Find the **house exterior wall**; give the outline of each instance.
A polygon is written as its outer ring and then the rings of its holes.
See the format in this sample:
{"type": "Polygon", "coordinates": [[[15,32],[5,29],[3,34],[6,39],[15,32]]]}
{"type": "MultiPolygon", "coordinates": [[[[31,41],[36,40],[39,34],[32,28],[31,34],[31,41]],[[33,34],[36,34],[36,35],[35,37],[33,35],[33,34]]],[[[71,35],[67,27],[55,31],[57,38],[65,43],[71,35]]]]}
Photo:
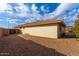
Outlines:
{"type": "Polygon", "coordinates": [[[8,29],[0,28],[0,37],[5,36],[5,34],[8,35],[7,30],[8,29]]]}
{"type": "Polygon", "coordinates": [[[9,29],[4,29],[4,33],[3,31],[4,35],[5,36],[9,35],[9,29]]]}
{"type": "Polygon", "coordinates": [[[54,25],[50,26],[44,26],[32,27],[21,28],[21,30],[22,34],[29,34],[35,36],[45,37],[50,38],[58,38],[58,25],[54,25]]]}
{"type": "Polygon", "coordinates": [[[4,36],[3,35],[3,29],[0,29],[0,37],[4,36]]]}
{"type": "Polygon", "coordinates": [[[9,35],[9,29],[0,28],[0,37],[9,35]]]}

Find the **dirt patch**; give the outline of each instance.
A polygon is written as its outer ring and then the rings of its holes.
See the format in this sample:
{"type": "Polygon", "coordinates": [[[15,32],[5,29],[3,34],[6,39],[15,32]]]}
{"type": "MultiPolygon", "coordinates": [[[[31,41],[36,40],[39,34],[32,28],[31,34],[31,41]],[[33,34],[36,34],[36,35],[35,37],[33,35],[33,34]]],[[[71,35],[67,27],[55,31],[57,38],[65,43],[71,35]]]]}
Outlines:
{"type": "Polygon", "coordinates": [[[24,35],[20,34],[22,35],[12,35],[0,38],[0,55],[8,55],[11,56],[11,55],[15,56],[13,55],[18,56],[28,56],[26,55],[31,56],[61,56],[64,55],[62,56],[69,55],[79,55],[79,41],[77,41],[74,39],[69,39],[71,40],[65,39],[66,40],[62,39],[52,39],[48,38],[38,37],[28,35],[24,35]]]}

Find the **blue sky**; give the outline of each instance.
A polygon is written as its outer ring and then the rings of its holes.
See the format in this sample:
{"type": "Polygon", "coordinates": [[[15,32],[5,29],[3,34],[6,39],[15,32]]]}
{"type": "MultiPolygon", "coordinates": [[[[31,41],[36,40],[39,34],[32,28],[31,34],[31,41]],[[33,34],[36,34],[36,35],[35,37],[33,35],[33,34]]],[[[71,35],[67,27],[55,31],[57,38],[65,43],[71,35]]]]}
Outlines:
{"type": "Polygon", "coordinates": [[[33,22],[38,21],[51,19],[56,20],[63,20],[64,19],[65,24],[68,26],[73,26],[74,23],[77,18],[77,15],[79,15],[79,4],[77,3],[0,3],[0,27],[6,28],[10,27],[8,28],[13,28],[14,26],[21,25],[21,24],[33,22]]]}

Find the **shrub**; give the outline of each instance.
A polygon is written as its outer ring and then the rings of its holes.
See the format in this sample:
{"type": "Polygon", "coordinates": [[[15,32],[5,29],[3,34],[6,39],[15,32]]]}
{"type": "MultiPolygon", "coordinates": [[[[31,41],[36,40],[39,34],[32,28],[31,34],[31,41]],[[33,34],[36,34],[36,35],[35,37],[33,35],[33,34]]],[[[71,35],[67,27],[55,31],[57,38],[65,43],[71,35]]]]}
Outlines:
{"type": "Polygon", "coordinates": [[[74,25],[74,30],[73,31],[76,37],[79,38],[79,20],[77,20],[74,25]]]}

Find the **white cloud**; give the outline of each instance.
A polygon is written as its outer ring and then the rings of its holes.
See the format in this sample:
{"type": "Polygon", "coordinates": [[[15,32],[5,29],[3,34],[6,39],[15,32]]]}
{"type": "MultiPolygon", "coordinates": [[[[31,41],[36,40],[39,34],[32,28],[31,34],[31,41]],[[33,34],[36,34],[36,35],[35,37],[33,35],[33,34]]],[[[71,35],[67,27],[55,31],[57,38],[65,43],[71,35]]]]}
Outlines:
{"type": "Polygon", "coordinates": [[[14,15],[21,17],[26,17],[27,13],[17,13],[14,15]]]}
{"type": "Polygon", "coordinates": [[[11,14],[13,13],[12,6],[11,6],[7,3],[0,3],[0,12],[5,12],[11,14]]]}
{"type": "Polygon", "coordinates": [[[62,20],[63,18],[67,26],[71,26],[75,24],[74,23],[77,19],[78,14],[76,9],[72,9],[71,11],[70,9],[70,12],[65,14],[61,16],[62,15],[58,16],[61,17],[62,20]]]}
{"type": "MultiPolygon", "coordinates": [[[[43,5],[40,8],[42,12],[43,11],[46,14],[42,15],[39,13],[40,11],[38,10],[38,7],[35,4],[32,4],[32,6],[30,7],[29,6],[25,5],[23,3],[19,3],[15,7],[13,7],[10,4],[7,4],[7,3],[2,3],[2,4],[0,4],[0,12],[5,12],[5,13],[9,13],[10,15],[13,15],[13,18],[15,16],[17,17],[18,16],[18,17],[26,17],[27,19],[24,22],[35,22],[35,21],[48,20],[48,19],[60,19],[61,20],[61,19],[66,19],[66,22],[71,21],[73,22],[72,20],[76,19],[76,17],[79,14],[79,9],[74,9],[75,7],[77,7],[77,4],[72,4],[72,3],[69,4],[69,3],[63,3],[59,5],[55,10],[56,10],[50,13],[47,13],[49,11],[49,9],[47,9],[47,7],[45,8],[45,6],[43,5]],[[15,8],[17,12],[16,13],[13,13],[13,9],[12,8],[15,8]],[[70,12],[69,13],[66,13],[67,10],[70,10],[70,12]],[[72,15],[72,14],[75,14],[75,15],[72,15]]],[[[18,21],[21,21],[18,19],[15,18],[15,19],[9,18],[7,19],[7,22],[9,22],[10,24],[16,24],[18,21]]],[[[2,19],[0,19],[0,21],[2,21],[2,19]]],[[[79,6],[79,5],[78,5],[79,6]]]]}
{"type": "MultiPolygon", "coordinates": [[[[32,4],[31,10],[32,9],[32,13],[23,13],[23,14],[19,14],[20,16],[24,16],[26,17],[29,18],[29,21],[27,20],[25,22],[32,22],[32,21],[37,21],[37,20],[60,19],[61,20],[61,19],[72,19],[72,18],[75,18],[75,16],[74,17],[73,16],[71,16],[72,13],[75,13],[77,11],[74,8],[78,5],[74,4],[71,3],[69,4],[69,3],[63,3],[61,4],[56,8],[56,10],[51,13],[45,13],[44,16],[40,15],[38,10],[37,10],[37,6],[35,6],[35,4],[32,4]],[[69,15],[67,14],[65,12],[68,10],[72,10],[69,15]],[[66,15],[68,15],[67,17],[66,15]],[[74,6],[74,7],[73,7],[74,6]],[[65,14],[64,13],[65,13],[65,14]],[[63,15],[62,15],[63,14],[63,15]]],[[[47,11],[43,5],[41,6],[41,10],[44,11],[44,12],[47,11]]],[[[23,4],[22,4],[23,5],[23,4]]]]}
{"type": "Polygon", "coordinates": [[[21,21],[18,19],[14,19],[8,18],[6,21],[9,23],[13,24],[17,24],[17,21],[21,21]]]}
{"type": "Polygon", "coordinates": [[[79,7],[77,10],[77,13],[79,13],[79,7]]]}
{"type": "Polygon", "coordinates": [[[58,15],[67,10],[71,9],[73,4],[64,3],[60,5],[56,10],[57,14],[55,15],[58,15]]]}
{"type": "Polygon", "coordinates": [[[41,11],[45,11],[45,9],[43,5],[41,7],[41,11]]]}
{"type": "Polygon", "coordinates": [[[25,17],[26,17],[29,12],[31,11],[28,6],[25,5],[21,3],[19,4],[17,4],[19,5],[14,7],[16,10],[17,11],[16,16],[25,17]]]}
{"type": "MultiPolygon", "coordinates": [[[[74,8],[78,7],[78,4],[72,3],[63,3],[61,4],[55,9],[56,10],[50,13],[45,13],[43,19],[65,19],[70,18],[70,15],[69,16],[65,16],[63,15],[67,15],[69,14],[65,12],[68,10],[70,11],[70,14],[75,13],[77,12],[75,8],[74,10],[74,8]]],[[[41,8],[44,12],[44,6],[43,6],[41,8]]]]}
{"type": "Polygon", "coordinates": [[[40,12],[36,9],[39,7],[35,6],[35,4],[32,4],[31,10],[32,8],[32,13],[38,13],[40,12]]]}
{"type": "Polygon", "coordinates": [[[55,12],[51,12],[53,13],[45,13],[43,17],[42,16],[43,20],[51,19],[55,19],[55,12]]]}
{"type": "Polygon", "coordinates": [[[3,19],[0,19],[0,21],[3,21],[3,19]]]}
{"type": "Polygon", "coordinates": [[[0,12],[2,10],[6,10],[7,9],[7,5],[9,4],[5,3],[0,3],[0,12]]]}
{"type": "MultiPolygon", "coordinates": [[[[16,13],[17,16],[24,17],[28,18],[30,21],[28,22],[32,21],[31,22],[38,20],[41,20],[42,16],[40,15],[38,9],[37,11],[37,6],[34,5],[36,4],[32,4],[31,9],[31,10],[27,8],[29,12],[25,12],[24,9],[23,10],[24,12],[22,12],[16,13]]],[[[28,20],[24,21],[27,22],[27,21],[28,20]]],[[[21,5],[23,5],[22,3],[21,5]]],[[[17,5],[17,7],[18,7],[18,6],[17,5]]]]}
{"type": "Polygon", "coordinates": [[[26,23],[30,23],[32,21],[30,19],[26,19],[25,22],[26,23]]]}
{"type": "Polygon", "coordinates": [[[72,9],[77,7],[78,5],[74,3],[63,3],[59,5],[54,12],[55,13],[54,16],[55,17],[65,13],[67,10],[72,10],[72,9]]]}
{"type": "Polygon", "coordinates": [[[74,9],[72,10],[67,14],[71,15],[77,13],[77,9],[74,9]]]}
{"type": "Polygon", "coordinates": [[[24,12],[22,13],[27,12],[29,11],[29,8],[23,4],[18,4],[18,6],[15,6],[16,11],[19,12],[24,12]]]}
{"type": "Polygon", "coordinates": [[[45,9],[45,6],[43,5],[40,7],[41,11],[45,12],[49,12],[49,10],[47,6],[46,8],[48,9],[45,9]]]}
{"type": "Polygon", "coordinates": [[[32,8],[31,6],[32,11],[37,11],[37,6],[36,8],[35,4],[32,4],[32,8]]]}

